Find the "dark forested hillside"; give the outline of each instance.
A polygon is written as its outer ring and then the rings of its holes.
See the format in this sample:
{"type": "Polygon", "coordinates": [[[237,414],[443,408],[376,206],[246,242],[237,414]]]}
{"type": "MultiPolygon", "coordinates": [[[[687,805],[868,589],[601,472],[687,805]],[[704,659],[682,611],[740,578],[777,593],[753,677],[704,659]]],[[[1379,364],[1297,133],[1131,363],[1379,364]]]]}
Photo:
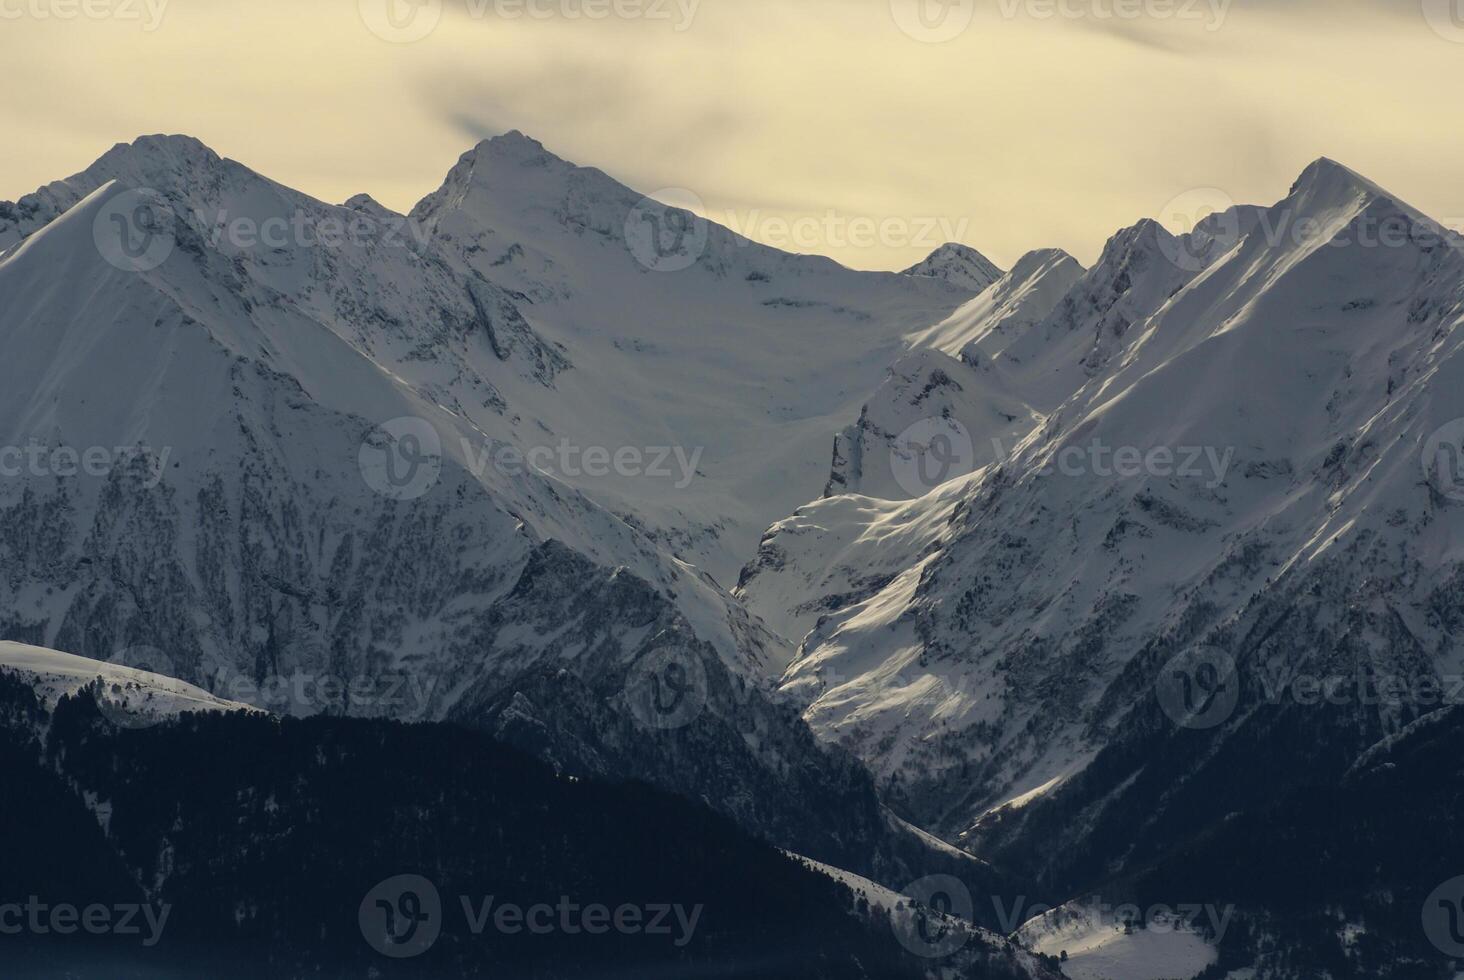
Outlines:
{"type": "MultiPolygon", "coordinates": [[[[903,953],[887,921],[851,891],[752,838],[710,810],[638,784],[579,781],[474,731],[448,726],[333,719],[281,720],[261,715],[192,715],[147,729],[118,728],[102,716],[89,689],[46,712],[23,682],[0,674],[0,760],[6,792],[0,795],[0,905],[149,906],[155,916],[165,904],[169,915],[155,942],[142,915],[137,934],[35,933],[0,937],[6,977],[310,976],[315,977],[895,978],[924,976],[925,963],[903,953]],[[400,940],[420,917],[421,931],[385,956],[362,923],[388,909],[385,931],[400,940]],[[503,907],[543,908],[536,935],[521,917],[496,918],[503,907]]],[[[968,976],[1011,976],[1005,956],[972,947],[961,968],[968,976]]]]}

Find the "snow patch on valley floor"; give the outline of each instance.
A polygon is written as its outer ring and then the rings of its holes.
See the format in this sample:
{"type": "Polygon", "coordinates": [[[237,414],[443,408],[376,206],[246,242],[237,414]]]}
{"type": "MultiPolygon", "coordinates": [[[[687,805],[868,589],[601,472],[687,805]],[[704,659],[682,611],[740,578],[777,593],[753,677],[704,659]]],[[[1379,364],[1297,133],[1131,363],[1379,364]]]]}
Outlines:
{"type": "Polygon", "coordinates": [[[1068,905],[1029,920],[1015,937],[1037,953],[1059,957],[1066,951],[1067,959],[1060,965],[1063,973],[1072,980],[1190,980],[1218,960],[1218,951],[1195,931],[1180,925],[1137,928],[1127,935],[1124,925],[1090,907],[1068,905]]]}

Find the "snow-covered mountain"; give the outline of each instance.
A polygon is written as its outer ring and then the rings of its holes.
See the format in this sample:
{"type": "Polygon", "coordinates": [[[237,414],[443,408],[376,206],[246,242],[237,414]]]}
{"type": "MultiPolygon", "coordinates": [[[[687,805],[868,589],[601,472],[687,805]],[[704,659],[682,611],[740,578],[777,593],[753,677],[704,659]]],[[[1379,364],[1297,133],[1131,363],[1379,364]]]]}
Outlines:
{"type": "Polygon", "coordinates": [[[1031,251],[1019,259],[1013,269],[958,309],[949,318],[914,336],[912,340],[918,347],[935,349],[954,357],[961,357],[973,345],[972,352],[994,356],[1000,353],[1013,341],[1049,315],[1085,271],[1077,261],[1059,248],[1031,251]]]}
{"type": "MultiPolygon", "coordinates": [[[[1241,667],[1247,697],[1257,696],[1260,679],[1318,672],[1435,678],[1460,670],[1464,654],[1452,625],[1464,546],[1464,512],[1449,491],[1458,477],[1429,475],[1419,461],[1463,413],[1464,255],[1458,237],[1347,168],[1321,159],[1278,205],[1215,216],[1184,240],[1147,221],[1120,233],[1044,317],[1008,327],[993,295],[970,304],[993,312],[931,335],[1000,372],[1002,383],[1042,419],[998,461],[916,500],[890,504],[856,495],[823,500],[773,528],[741,581],[744,601],[788,633],[810,628],[782,686],[802,699],[814,730],[860,754],[911,818],[951,835],[966,834],[997,806],[1057,792],[1132,723],[1133,712],[1155,707],[1155,682],[1170,659],[1195,647],[1218,648],[1241,667]]],[[[1406,699],[1360,710],[1348,723],[1364,743],[1427,709],[1406,699]]],[[[1087,800],[1118,790],[1130,769],[1085,784],[1087,800]]],[[[992,431],[972,429],[979,445],[992,431]]]]}
{"type": "MultiPolygon", "coordinates": [[[[146,137],[0,211],[0,637],[176,677],[168,696],[229,707],[250,684],[305,676],[343,681],[332,700],[290,700],[282,710],[452,721],[483,729],[573,774],[646,780],[709,804],[779,845],[888,885],[935,869],[999,890],[1012,867],[1062,900],[1176,874],[1173,854],[1286,784],[1332,786],[1437,705],[1412,696],[1277,709],[1314,678],[1464,676],[1464,472],[1464,242],[1345,166],[1320,159],[1275,206],[1234,208],[1177,237],[1149,219],[1116,233],[1090,270],[1057,249],[1028,253],[1006,274],[965,246],[946,246],[906,274],[868,273],[758,245],[689,211],[676,193],[647,197],[514,133],[475,146],[408,216],[359,195],[337,207],[288,189],[184,137],[146,137]],[[1002,866],[950,853],[917,825],[1002,866]],[[1246,781],[1243,762],[1261,752],[1267,778],[1246,781]],[[1175,682],[1224,698],[1185,702],[1175,682]]],[[[1100,964],[1122,950],[1086,924],[1033,924],[1030,943],[1073,942],[1100,964]]],[[[82,675],[48,653],[51,679],[82,675]]],[[[1208,963],[1209,942],[1178,951],[1208,963]]]]}
{"type": "Polygon", "coordinates": [[[141,642],[169,651],[181,676],[289,667],[281,658],[321,656],[349,647],[352,670],[383,666],[370,651],[386,640],[418,669],[454,671],[481,658],[453,648],[476,603],[512,586],[506,575],[546,539],[562,540],[610,566],[624,565],[665,585],[680,581],[685,608],[709,602],[693,616],[729,663],[773,654],[749,627],[743,649],[735,614],[713,586],[586,498],[531,470],[479,465],[512,395],[549,384],[564,358],[512,315],[513,301],[489,282],[462,279],[429,251],[371,234],[363,244],[244,247],[228,232],[211,243],[203,215],[263,225],[276,217],[320,228],[343,212],[282,188],[188,140],[141,140],[126,153],[111,153],[76,184],[79,202],[8,254],[0,270],[6,345],[4,407],[7,445],[106,449],[111,457],[99,475],[68,476],[44,459],[5,485],[13,529],[29,514],[29,538],[16,541],[8,555],[31,573],[68,583],[49,597],[11,601],[8,628],[101,658],[141,642]],[[124,189],[98,168],[145,179],[172,213],[174,244],[162,265],[139,272],[116,267],[94,243],[124,189]],[[441,449],[418,487],[386,485],[373,468],[384,437],[376,425],[405,416],[421,420],[421,435],[441,449]],[[401,613],[364,601],[359,589],[404,600],[401,613]],[[399,640],[408,620],[418,639],[409,652],[399,640]],[[56,548],[47,555],[37,547],[48,533],[56,548]],[[402,552],[395,564],[380,563],[392,548],[402,552]]]}
{"type": "Polygon", "coordinates": [[[941,281],[853,272],[824,259],[786,255],[700,222],[704,245],[687,268],[659,271],[637,237],[648,201],[602,174],[562,162],[519,134],[478,145],[411,216],[395,215],[363,195],[334,207],[280,185],[186,137],[148,137],[112,149],[87,170],[6,208],[13,240],[0,259],[0,445],[19,449],[23,464],[0,484],[0,636],[154,671],[273,710],[462,721],[484,727],[569,769],[648,779],[713,804],[780,842],[869,873],[880,849],[887,869],[926,848],[915,835],[890,828],[860,767],[826,755],[769,686],[793,650],[719,586],[706,565],[734,574],[767,523],[820,492],[827,478],[829,432],[905,347],[904,332],[953,311],[964,295],[941,281]],[[807,807],[837,807],[837,820],[811,819],[807,807]]]}
{"type": "Polygon", "coordinates": [[[675,447],[694,467],[673,464],[670,478],[611,472],[600,477],[555,470],[558,477],[635,523],[668,549],[730,586],[768,525],[819,494],[828,479],[828,442],[909,345],[906,335],[950,314],[970,293],[937,278],[852,271],[822,257],[790,254],[761,245],[692,213],[629,189],[600,171],[568,164],[522,134],[512,133],[480,144],[461,158],[442,187],[412,210],[413,223],[434,229],[434,245],[465,274],[476,273],[518,295],[526,319],[579,367],[557,379],[554,390],[525,391],[514,405],[521,443],[554,446],[564,439],[584,447],[675,447]]]}
{"type": "Polygon", "coordinates": [[[974,248],[957,243],[946,243],[936,249],[921,262],[905,270],[903,274],[909,276],[938,278],[973,293],[980,293],[1003,276],[1002,270],[974,248]]]}

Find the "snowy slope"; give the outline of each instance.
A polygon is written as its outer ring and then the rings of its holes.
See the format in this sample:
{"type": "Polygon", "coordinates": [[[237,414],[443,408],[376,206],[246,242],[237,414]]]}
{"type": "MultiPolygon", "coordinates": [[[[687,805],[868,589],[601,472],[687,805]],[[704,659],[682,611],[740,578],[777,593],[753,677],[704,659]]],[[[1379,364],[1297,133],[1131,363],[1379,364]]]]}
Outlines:
{"type": "MultiPolygon", "coordinates": [[[[175,216],[173,249],[158,267],[130,272],[105,260],[94,234],[121,185],[106,181],[0,261],[0,330],[8,356],[0,364],[5,445],[106,449],[113,463],[100,475],[67,476],[47,465],[0,485],[7,634],[103,660],[142,644],[168,652],[155,669],[220,690],[237,680],[330,675],[366,689],[344,711],[440,718],[469,690],[506,684],[549,659],[607,686],[623,712],[627,671],[645,653],[680,643],[710,671],[756,685],[767,663],[783,659],[782,645],[701,574],[667,555],[628,524],[549,476],[477,464],[486,439],[512,435],[503,419],[514,392],[550,386],[556,357],[527,330],[497,332],[508,356],[496,352],[483,302],[505,299],[490,283],[461,277],[428,250],[368,236],[361,245],[244,247],[227,236],[211,243],[209,216],[305,217],[317,226],[341,210],[284,189],[186,139],[143,140],[105,160],[157,187],[175,216]],[[415,417],[441,453],[409,494],[395,494],[374,459],[393,452],[380,423],[415,417]],[[588,594],[568,613],[571,595],[534,592],[523,576],[549,559],[558,545],[584,558],[575,583],[588,594]],[[616,578],[647,590],[639,607],[617,606],[596,588],[616,578]],[[522,625],[550,603],[560,631],[533,631],[522,625]],[[575,627],[582,621],[598,645],[590,658],[575,627]],[[408,677],[423,697],[393,695],[408,677]]],[[[754,697],[707,707],[713,713],[774,715],[754,697]]],[[[324,706],[291,705],[303,714],[324,706]]]]}
{"type": "MultiPolygon", "coordinates": [[[[827,602],[783,684],[806,702],[814,729],[864,757],[918,820],[960,834],[993,805],[1061,782],[1083,768],[1134,706],[1153,696],[1152,680],[1166,659],[1194,644],[1209,643],[1285,676],[1303,669],[1302,656],[1406,674],[1458,669],[1464,651],[1437,619],[1417,612],[1438,603],[1459,574],[1464,510],[1424,479],[1420,459],[1432,433],[1464,414],[1464,381],[1457,326],[1464,311],[1464,262],[1456,243],[1407,205],[1337,164],[1319,160],[1276,207],[1236,211],[1240,240],[1212,236],[1193,250],[1204,262],[1174,261],[1175,238],[1148,221],[1120,234],[1044,320],[1023,331],[993,361],[1046,420],[1007,460],[976,475],[954,511],[943,491],[929,498],[928,534],[903,571],[880,566],[884,586],[827,602]],[[1282,644],[1266,618],[1278,609],[1303,611],[1282,644]],[[1392,247],[1376,244],[1385,226],[1406,231],[1392,247]]],[[[889,513],[827,501],[828,530],[779,526],[771,537],[787,558],[775,574],[751,568],[744,598],[780,623],[805,624],[807,603],[838,592],[815,584],[853,542],[880,535],[889,513]]],[[[1385,704],[1366,725],[1392,724],[1385,704]]]]}
{"type": "Polygon", "coordinates": [[[538,465],[647,531],[667,548],[730,584],[766,526],[821,490],[827,479],[828,441],[909,344],[904,335],[950,313],[970,294],[937,278],[854,272],[824,258],[780,253],[699,218],[689,239],[686,268],[664,269],[642,232],[667,209],[599,172],[564,162],[521,133],[486,140],[463,157],[442,186],[407,216],[391,215],[362,194],[340,209],[321,204],[255,175],[248,191],[229,186],[238,167],[189,138],[149,137],[114,148],[87,170],[9,205],[11,235],[32,232],[109,180],[162,191],[217,250],[245,263],[251,279],[331,320],[354,347],[391,359],[394,370],[498,441],[536,450],[573,449],[567,465],[557,456],[538,465]],[[377,227],[365,248],[237,247],[220,228],[253,227],[302,211],[310,226],[368,216],[377,227]],[[491,345],[444,350],[442,340],[423,346],[412,325],[441,322],[439,307],[462,305],[423,293],[464,292],[470,280],[485,294],[459,315],[486,322],[491,345]],[[584,452],[639,451],[641,464],[600,473],[584,452]],[[347,306],[328,284],[349,270],[359,273],[347,306]],[[518,370],[503,372],[485,356],[497,354],[518,370]]]}
{"type": "MultiPolygon", "coordinates": [[[[808,869],[824,875],[844,886],[865,903],[868,909],[876,911],[886,918],[895,935],[917,936],[917,915],[928,917],[940,926],[924,926],[926,937],[943,928],[958,938],[949,945],[961,944],[952,953],[929,957],[931,968],[941,970],[938,976],[963,975],[960,971],[972,962],[1005,962],[1022,977],[1038,977],[1055,976],[1045,964],[1039,961],[1025,941],[1020,946],[991,931],[974,926],[960,918],[926,906],[917,907],[909,896],[847,871],[791,852],[785,852],[788,857],[808,869]]],[[[1036,949],[1038,953],[1047,954],[1046,949],[1036,949]]]]}
{"type": "Polygon", "coordinates": [[[918,347],[931,348],[960,358],[970,347],[973,352],[994,357],[1019,337],[1049,315],[1085,270],[1077,261],[1059,248],[1031,251],[1022,257],[1009,272],[958,309],[948,319],[912,336],[912,340],[918,347]]]}
{"type": "Polygon", "coordinates": [[[918,500],[890,501],[846,493],[810,503],[768,530],[756,557],[744,570],[736,595],[756,614],[781,635],[800,641],[820,618],[883,591],[894,579],[918,574],[922,559],[932,556],[937,542],[970,491],[971,483],[980,479],[980,471],[944,484],[918,500]]]}
{"type": "Polygon", "coordinates": [[[559,375],[554,390],[524,391],[514,404],[524,420],[521,442],[609,447],[674,446],[697,461],[692,479],[560,475],[617,513],[629,514],[667,547],[730,586],[767,526],[819,494],[827,482],[830,436],[851,418],[891,365],[910,347],[904,335],[945,317],[970,295],[938,278],[851,271],[823,257],[794,255],[756,244],[723,227],[642,196],[597,170],[568,164],[518,132],[484,142],[462,157],[440,189],[414,208],[412,219],[435,230],[434,240],[457,266],[477,272],[523,297],[519,305],[537,333],[566,350],[578,369],[559,375]],[[647,229],[682,228],[685,235],[664,234],[665,259],[653,250],[647,229]]]}
{"type": "Polygon", "coordinates": [[[850,492],[892,501],[922,496],[936,487],[996,461],[1042,422],[1042,417],[1019,397],[997,363],[965,363],[933,350],[919,350],[899,360],[861,410],[858,421],[836,435],[826,497],[850,492]]]}
{"type": "MultiPolygon", "coordinates": [[[[111,153],[97,164],[137,175],[164,194],[175,214],[177,245],[159,268],[130,273],[102,260],[92,234],[122,185],[105,183],[6,257],[0,271],[7,358],[3,370],[8,445],[147,447],[168,452],[165,490],[172,508],[208,513],[209,494],[246,510],[272,499],[259,516],[279,535],[300,537],[310,527],[311,546],[250,556],[243,565],[287,563],[264,571],[311,595],[324,586],[301,581],[332,568],[375,575],[352,541],[362,531],[427,534],[420,542],[401,538],[399,547],[420,548],[436,534],[479,535],[483,552],[443,547],[505,589],[537,541],[555,538],[610,566],[623,565],[679,594],[688,617],[733,665],[743,659],[725,596],[601,507],[533,470],[480,465],[488,440],[511,441],[511,404],[528,388],[549,391],[565,360],[513,316],[513,301],[489,282],[459,276],[427,248],[368,237],[364,245],[245,247],[196,223],[208,216],[248,217],[257,223],[302,213],[316,226],[345,210],[313,202],[181,138],[139,141],[125,154],[111,153]],[[441,477],[412,508],[374,491],[357,458],[374,425],[407,415],[430,424],[442,449],[441,477]],[[320,519],[297,528],[274,522],[295,511],[320,519]],[[302,553],[321,563],[317,573],[299,565],[302,553]]],[[[197,566],[210,543],[228,552],[240,543],[186,526],[178,531],[188,564],[176,573],[215,593],[214,628],[261,613],[270,632],[269,599],[228,584],[196,581],[217,572],[197,566]]],[[[5,487],[12,500],[43,487],[60,494],[92,495],[79,512],[105,501],[106,479],[65,481],[43,472],[5,487]]],[[[210,646],[260,642],[250,627],[234,636],[156,644],[192,661],[210,646]]],[[[20,605],[22,622],[40,620],[49,636],[68,633],[65,614],[42,603],[38,616],[20,605]]],[[[422,622],[416,643],[429,645],[433,628],[422,622]]],[[[131,535],[125,548],[154,545],[131,535]]],[[[472,590],[490,600],[492,587],[472,590]]]]}
{"type": "Polygon", "coordinates": [[[62,696],[77,694],[84,687],[99,682],[102,697],[111,717],[128,716],[138,725],[174,717],[185,712],[253,710],[247,705],[222,699],[194,686],[166,676],[117,664],[92,660],[47,649],[10,642],[0,642],[0,670],[13,672],[32,684],[41,702],[50,710],[62,696]]]}
{"type": "MultiPolygon", "coordinates": [[[[999,346],[998,361],[1032,404],[1044,413],[1061,404],[1081,386],[1102,373],[1113,355],[1127,345],[1131,328],[1153,314],[1197,274],[1191,263],[1176,262],[1173,256],[1185,254],[1185,244],[1154,221],[1146,219],[1117,233],[1107,242],[1098,263],[1079,277],[1047,315],[1026,329],[983,330],[976,349],[988,344],[999,346]]],[[[1059,258],[1055,272],[1059,284],[1073,270],[1059,258]]]]}

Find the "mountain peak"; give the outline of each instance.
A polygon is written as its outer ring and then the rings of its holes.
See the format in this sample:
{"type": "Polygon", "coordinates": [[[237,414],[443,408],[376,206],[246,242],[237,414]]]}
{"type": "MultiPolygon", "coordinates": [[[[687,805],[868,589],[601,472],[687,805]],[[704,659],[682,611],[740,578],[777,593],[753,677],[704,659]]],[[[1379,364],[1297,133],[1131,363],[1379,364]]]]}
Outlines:
{"type": "Polygon", "coordinates": [[[380,204],[369,193],[358,193],[344,202],[342,206],[348,209],[363,213],[376,218],[383,218],[395,214],[391,210],[380,204]]]}
{"type": "Polygon", "coordinates": [[[1152,218],[1144,217],[1132,225],[1118,231],[1105,243],[1098,264],[1116,267],[1130,261],[1135,254],[1148,254],[1169,247],[1176,238],[1161,224],[1152,218]]]}
{"type": "Polygon", "coordinates": [[[543,143],[515,129],[493,137],[482,140],[466,155],[473,158],[512,159],[524,162],[559,159],[547,150],[543,143]]]}
{"type": "Polygon", "coordinates": [[[1425,227],[1433,229],[1434,234],[1452,242],[1459,237],[1424,212],[1404,201],[1383,187],[1353,170],[1329,158],[1322,157],[1310,164],[1293,185],[1287,198],[1275,206],[1284,211],[1326,222],[1330,228],[1335,221],[1353,220],[1367,209],[1379,209],[1373,220],[1381,220],[1381,216],[1397,215],[1425,227]]]}
{"type": "Polygon", "coordinates": [[[1302,172],[1293,186],[1293,191],[1299,188],[1315,185],[1324,182],[1342,182],[1367,187],[1376,187],[1371,182],[1352,169],[1328,157],[1322,156],[1310,163],[1302,172]]]}
{"type": "Polygon", "coordinates": [[[528,136],[519,129],[511,129],[498,136],[490,138],[487,142],[511,145],[526,145],[542,149],[543,145],[540,141],[528,136]]]}
{"type": "Polygon", "coordinates": [[[958,287],[980,292],[1002,277],[1003,271],[974,248],[958,243],[946,243],[933,250],[926,259],[904,271],[904,275],[938,278],[958,287]]]}
{"type": "Polygon", "coordinates": [[[84,171],[70,179],[79,196],[83,196],[109,180],[117,180],[128,186],[154,188],[165,192],[176,189],[182,191],[204,182],[202,175],[217,171],[225,162],[216,152],[195,137],[179,134],[141,135],[130,143],[117,143],[84,171]]]}
{"type": "Polygon", "coordinates": [[[1047,269],[1070,263],[1081,271],[1082,265],[1062,248],[1044,248],[1029,251],[1019,258],[1010,271],[1009,276],[1014,282],[1023,282],[1032,278],[1047,269]]]}
{"type": "Polygon", "coordinates": [[[130,143],[122,142],[116,144],[96,161],[89,170],[111,166],[123,161],[129,161],[135,166],[164,163],[176,166],[180,164],[211,164],[221,161],[219,155],[197,138],[183,134],[154,134],[139,136],[130,143]]]}
{"type": "Polygon", "coordinates": [[[187,189],[210,183],[202,175],[216,173],[225,161],[196,137],[178,134],[141,135],[131,142],[117,143],[79,173],[49,183],[10,206],[8,220],[0,217],[0,249],[6,248],[40,229],[101,187],[113,180],[129,188],[150,188],[165,193],[186,194],[187,189]]]}
{"type": "Polygon", "coordinates": [[[123,147],[130,146],[135,149],[158,152],[201,152],[216,155],[208,146],[196,137],[186,134],[160,134],[140,134],[131,144],[120,143],[116,146],[123,147]]]}
{"type": "Polygon", "coordinates": [[[1326,157],[1320,157],[1306,167],[1291,188],[1289,197],[1294,198],[1303,196],[1320,203],[1340,203],[1361,198],[1395,200],[1391,194],[1379,185],[1344,165],[1326,157]]]}
{"type": "MultiPolygon", "coordinates": [[[[413,213],[442,207],[453,201],[458,203],[476,187],[500,189],[526,180],[535,185],[548,173],[562,174],[576,168],[547,150],[542,143],[517,130],[510,131],[482,140],[462,154],[448,174],[443,186],[419,202],[413,213]],[[541,176],[532,176],[525,171],[539,171],[541,176]]],[[[557,191],[539,185],[530,196],[557,191]]],[[[512,193],[521,201],[528,189],[520,188],[512,193]]]]}

